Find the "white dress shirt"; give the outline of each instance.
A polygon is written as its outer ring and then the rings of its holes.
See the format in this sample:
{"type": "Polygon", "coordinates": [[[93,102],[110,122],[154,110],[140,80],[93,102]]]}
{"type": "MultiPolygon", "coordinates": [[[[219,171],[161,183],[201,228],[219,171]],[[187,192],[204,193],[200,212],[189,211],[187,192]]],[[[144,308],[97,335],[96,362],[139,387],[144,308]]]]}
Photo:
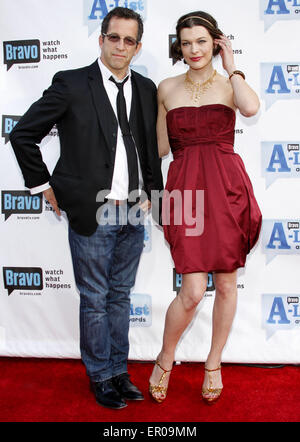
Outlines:
{"type": "MultiPolygon", "coordinates": [[[[113,176],[111,190],[107,197],[110,199],[123,200],[128,198],[128,188],[129,182],[128,171],[127,154],[120,128],[118,125],[117,143],[116,148],[113,176]]],[[[117,101],[118,87],[109,79],[112,75],[117,82],[121,82],[125,79],[120,80],[112,74],[112,73],[102,62],[98,57],[98,64],[102,75],[104,87],[109,99],[117,119],[117,101]]],[[[126,105],[128,121],[130,114],[132,95],[131,72],[129,68],[128,72],[129,80],[124,85],[124,93],[126,105]]],[[[42,192],[50,187],[49,182],[30,189],[31,194],[42,192]]],[[[137,152],[139,179],[139,189],[143,187],[143,182],[139,159],[137,152]]]]}

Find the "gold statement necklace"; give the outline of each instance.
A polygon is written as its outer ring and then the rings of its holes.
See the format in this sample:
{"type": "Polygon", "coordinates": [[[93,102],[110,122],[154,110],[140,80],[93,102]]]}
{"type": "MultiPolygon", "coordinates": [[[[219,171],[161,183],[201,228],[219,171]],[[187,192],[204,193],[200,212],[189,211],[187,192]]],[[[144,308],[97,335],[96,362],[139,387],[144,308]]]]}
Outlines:
{"type": "Polygon", "coordinates": [[[211,87],[217,72],[214,70],[211,76],[206,81],[202,83],[198,82],[194,82],[189,76],[187,71],[186,73],[184,83],[184,85],[185,89],[189,92],[193,101],[196,102],[198,101],[201,95],[202,95],[211,87]]]}

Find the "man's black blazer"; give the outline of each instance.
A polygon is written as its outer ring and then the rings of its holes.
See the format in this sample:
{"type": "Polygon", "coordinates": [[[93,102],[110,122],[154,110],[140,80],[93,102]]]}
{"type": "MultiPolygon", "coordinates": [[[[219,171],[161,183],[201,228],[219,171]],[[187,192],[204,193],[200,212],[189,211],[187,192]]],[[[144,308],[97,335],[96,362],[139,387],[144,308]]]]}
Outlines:
{"type": "MultiPolygon", "coordinates": [[[[59,207],[67,213],[70,225],[77,233],[89,236],[97,229],[96,213],[101,203],[96,201],[96,195],[100,190],[111,190],[116,148],[118,123],[104,87],[97,60],[89,66],[73,70],[59,72],[54,76],[52,84],[38,101],[32,105],[11,132],[10,140],[25,180],[25,185],[29,188],[41,185],[49,181],[54,191],[59,207]],[[60,156],[51,177],[37,145],[49,132],[55,123],[57,124],[60,140],[60,156]]],[[[158,154],[156,134],[157,103],[155,83],[132,70],[133,97],[136,101],[132,105],[130,121],[134,137],[137,143],[145,190],[149,197],[151,190],[163,190],[163,184],[160,160],[158,154]]]]}

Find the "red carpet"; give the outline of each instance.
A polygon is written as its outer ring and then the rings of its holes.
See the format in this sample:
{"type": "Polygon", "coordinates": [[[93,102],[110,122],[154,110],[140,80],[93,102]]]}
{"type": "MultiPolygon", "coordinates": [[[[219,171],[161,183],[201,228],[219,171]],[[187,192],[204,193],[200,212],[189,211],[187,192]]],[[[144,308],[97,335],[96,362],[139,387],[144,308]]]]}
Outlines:
{"type": "Polygon", "coordinates": [[[145,394],[145,400],[141,402],[130,402],[127,408],[120,410],[109,410],[98,405],[89,389],[89,384],[84,367],[80,360],[43,359],[28,358],[0,358],[0,422],[7,422],[300,422],[300,367],[291,365],[273,368],[246,366],[235,364],[224,364],[222,370],[224,388],[220,401],[213,406],[206,406],[201,399],[201,387],[203,376],[203,363],[185,363],[174,367],[172,374],[167,400],[161,404],[154,403],[147,394],[147,381],[154,364],[134,362],[129,363],[131,378],[145,394]]]}

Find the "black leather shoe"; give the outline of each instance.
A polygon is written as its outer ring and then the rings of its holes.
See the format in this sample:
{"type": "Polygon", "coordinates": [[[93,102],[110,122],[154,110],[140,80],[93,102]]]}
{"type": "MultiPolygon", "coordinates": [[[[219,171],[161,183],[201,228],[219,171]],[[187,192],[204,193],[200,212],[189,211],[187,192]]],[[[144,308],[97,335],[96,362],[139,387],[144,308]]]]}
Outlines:
{"type": "Polygon", "coordinates": [[[101,382],[91,382],[91,388],[95,395],[97,403],[105,407],[116,409],[120,409],[126,407],[127,405],[126,403],[114,386],[111,379],[101,382]]]}
{"type": "Polygon", "coordinates": [[[129,400],[142,400],[145,398],[144,397],[140,390],[130,381],[128,373],[124,373],[119,375],[112,378],[112,383],[123,398],[129,400]]]}

